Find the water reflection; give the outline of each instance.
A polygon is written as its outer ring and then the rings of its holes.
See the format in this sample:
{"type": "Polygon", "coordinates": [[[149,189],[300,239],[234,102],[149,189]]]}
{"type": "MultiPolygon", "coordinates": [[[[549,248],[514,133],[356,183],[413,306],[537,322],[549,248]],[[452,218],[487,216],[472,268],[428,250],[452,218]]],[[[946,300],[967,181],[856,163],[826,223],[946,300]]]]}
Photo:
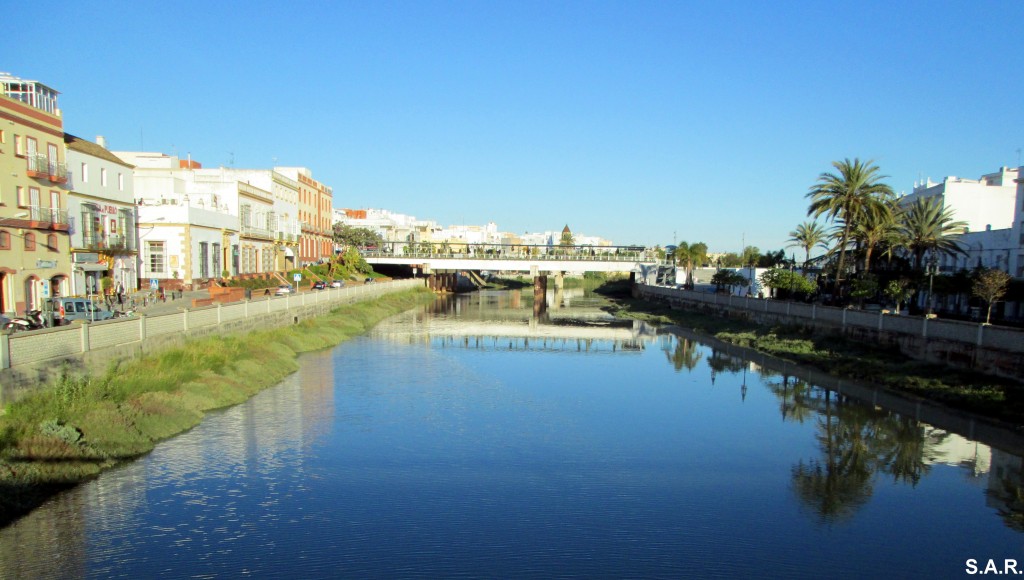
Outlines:
{"type": "Polygon", "coordinates": [[[485,293],[475,297],[451,297],[381,324],[366,338],[304,358],[300,373],[238,407],[217,414],[193,431],[159,446],[153,454],[64,495],[0,533],[0,577],[118,576],[473,577],[610,576],[614,577],[781,576],[947,576],[969,557],[1015,557],[1024,523],[1019,437],[980,422],[684,332],[668,334],[645,325],[612,320],[582,294],[538,320],[526,295],[485,293]]]}
{"type": "MultiPolygon", "coordinates": [[[[986,494],[989,505],[999,512],[1009,527],[1024,531],[1024,490],[1021,457],[989,446],[877,405],[879,390],[834,380],[823,381],[835,388],[856,389],[860,398],[815,385],[790,373],[794,370],[787,363],[759,355],[759,361],[776,363],[765,367],[735,354],[740,351],[750,356],[752,352],[718,342],[707,359],[713,382],[716,373],[744,374],[741,387],[745,399],[747,369],[759,372],[765,386],[778,400],[778,409],[784,422],[814,422],[818,456],[799,459],[792,469],[793,489],[805,507],[822,523],[833,523],[849,519],[870,500],[878,475],[889,476],[893,482],[916,487],[936,463],[960,467],[968,479],[987,480],[986,494]],[[994,460],[999,468],[990,469],[994,460]]],[[[693,336],[672,336],[662,346],[675,370],[695,368],[702,355],[693,336]]],[[[1005,444],[1019,446],[1021,437],[1015,432],[996,428],[988,431],[990,437],[1005,444]]],[[[932,415],[940,421],[959,421],[963,415],[939,409],[930,409],[932,415]]],[[[970,419],[971,432],[976,423],[970,419]]],[[[920,412],[920,402],[914,402],[920,412]]]]}

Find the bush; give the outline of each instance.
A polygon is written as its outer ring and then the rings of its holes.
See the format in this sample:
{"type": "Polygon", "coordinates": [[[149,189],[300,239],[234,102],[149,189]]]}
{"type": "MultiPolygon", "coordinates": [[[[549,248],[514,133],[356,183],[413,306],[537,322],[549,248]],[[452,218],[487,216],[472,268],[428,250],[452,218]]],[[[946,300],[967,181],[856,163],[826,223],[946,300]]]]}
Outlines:
{"type": "Polygon", "coordinates": [[[55,419],[50,419],[42,422],[39,426],[42,433],[47,436],[55,437],[71,445],[77,444],[81,441],[82,433],[79,429],[71,425],[66,425],[55,419]]]}

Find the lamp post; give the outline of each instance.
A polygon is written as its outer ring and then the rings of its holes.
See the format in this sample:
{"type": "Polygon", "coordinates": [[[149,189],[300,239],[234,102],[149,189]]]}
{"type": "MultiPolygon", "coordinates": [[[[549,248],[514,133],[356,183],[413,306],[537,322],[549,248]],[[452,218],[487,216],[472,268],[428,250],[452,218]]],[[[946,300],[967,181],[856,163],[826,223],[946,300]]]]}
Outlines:
{"type": "Polygon", "coordinates": [[[933,280],[938,268],[938,262],[934,252],[931,252],[929,258],[927,265],[927,272],[929,276],[929,290],[927,310],[927,315],[932,315],[934,307],[933,280]]]}
{"type": "Polygon", "coordinates": [[[789,287],[790,293],[788,299],[792,301],[794,298],[794,282],[795,254],[793,254],[789,263],[789,268],[790,276],[789,281],[790,289],[789,287]]]}

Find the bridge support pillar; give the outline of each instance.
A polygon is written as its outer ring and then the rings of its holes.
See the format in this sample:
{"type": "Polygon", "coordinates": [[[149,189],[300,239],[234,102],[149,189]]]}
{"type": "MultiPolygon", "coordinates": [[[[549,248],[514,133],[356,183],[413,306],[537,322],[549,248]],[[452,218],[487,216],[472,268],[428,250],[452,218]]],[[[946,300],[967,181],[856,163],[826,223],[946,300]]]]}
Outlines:
{"type": "Polygon", "coordinates": [[[565,272],[556,272],[554,279],[554,285],[555,289],[560,289],[564,287],[564,278],[565,272]]]}
{"type": "Polygon", "coordinates": [[[545,312],[547,307],[546,303],[547,283],[547,275],[537,275],[534,279],[534,312],[535,316],[539,316],[545,312]]]}

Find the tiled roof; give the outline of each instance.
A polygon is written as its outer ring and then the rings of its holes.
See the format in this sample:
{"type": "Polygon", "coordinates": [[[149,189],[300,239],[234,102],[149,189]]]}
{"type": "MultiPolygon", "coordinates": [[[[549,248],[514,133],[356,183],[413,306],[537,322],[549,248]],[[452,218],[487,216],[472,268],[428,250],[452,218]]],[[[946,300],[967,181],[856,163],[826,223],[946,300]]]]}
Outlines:
{"type": "Polygon", "coordinates": [[[64,140],[68,149],[74,150],[83,153],[115,163],[119,164],[128,168],[133,168],[134,166],[125,162],[105,148],[97,144],[67,133],[65,133],[64,140]]]}

